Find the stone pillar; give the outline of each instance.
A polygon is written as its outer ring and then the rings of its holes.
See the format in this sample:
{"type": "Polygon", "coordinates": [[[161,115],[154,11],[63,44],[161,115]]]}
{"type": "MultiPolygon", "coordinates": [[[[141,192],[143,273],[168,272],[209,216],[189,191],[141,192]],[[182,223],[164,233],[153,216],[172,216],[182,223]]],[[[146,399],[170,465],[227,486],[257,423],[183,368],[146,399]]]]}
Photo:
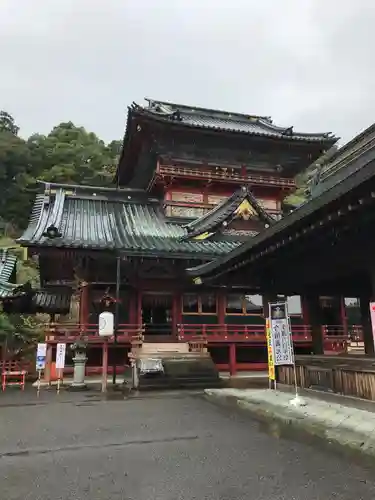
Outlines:
{"type": "Polygon", "coordinates": [[[374,342],[372,328],[370,314],[370,306],[371,298],[367,295],[361,295],[360,298],[360,304],[361,322],[365,349],[365,353],[370,355],[374,355],[375,351],[374,346],[374,342]]]}
{"type": "Polygon", "coordinates": [[[302,297],[303,302],[304,306],[303,308],[304,314],[304,322],[310,325],[312,338],[313,349],[313,353],[318,355],[324,354],[324,342],[322,328],[322,313],[320,304],[319,295],[315,294],[309,294],[302,297]]]}

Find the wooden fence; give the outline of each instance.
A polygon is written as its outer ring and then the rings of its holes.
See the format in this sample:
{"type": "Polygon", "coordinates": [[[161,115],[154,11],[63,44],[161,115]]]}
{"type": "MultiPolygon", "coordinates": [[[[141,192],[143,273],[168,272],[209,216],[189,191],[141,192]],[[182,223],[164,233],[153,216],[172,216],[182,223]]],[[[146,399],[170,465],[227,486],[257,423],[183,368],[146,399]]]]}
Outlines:
{"type": "MultiPolygon", "coordinates": [[[[375,401],[375,358],[352,356],[296,356],[296,366],[297,382],[299,387],[307,389],[313,389],[375,401]]],[[[292,366],[280,366],[277,370],[277,378],[280,383],[288,385],[294,385],[294,376],[292,366]]]]}

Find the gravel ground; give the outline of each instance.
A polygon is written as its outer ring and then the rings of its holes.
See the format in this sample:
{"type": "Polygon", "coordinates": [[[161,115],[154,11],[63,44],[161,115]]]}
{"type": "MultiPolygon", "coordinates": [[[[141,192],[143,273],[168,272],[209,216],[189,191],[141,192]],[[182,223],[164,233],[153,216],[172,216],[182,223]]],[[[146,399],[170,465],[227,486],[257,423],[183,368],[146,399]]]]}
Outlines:
{"type": "Polygon", "coordinates": [[[373,500],[375,492],[374,471],[306,443],[280,439],[261,430],[258,423],[230,408],[217,407],[204,400],[201,395],[169,393],[124,400],[103,401],[89,395],[61,395],[57,402],[55,395],[44,396],[36,405],[34,400],[27,405],[0,404],[0,456],[1,500],[183,500],[188,499],[243,500],[331,500],[373,500]]]}

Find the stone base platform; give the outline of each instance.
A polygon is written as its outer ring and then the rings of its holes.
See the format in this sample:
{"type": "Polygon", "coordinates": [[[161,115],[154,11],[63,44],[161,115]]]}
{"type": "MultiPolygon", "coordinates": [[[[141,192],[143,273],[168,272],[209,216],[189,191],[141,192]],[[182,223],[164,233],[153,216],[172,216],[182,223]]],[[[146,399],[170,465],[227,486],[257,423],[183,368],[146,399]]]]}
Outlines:
{"type": "Polygon", "coordinates": [[[189,352],[187,344],[181,343],[177,344],[169,344],[167,348],[163,349],[162,345],[143,344],[142,349],[134,354],[135,367],[133,369],[133,388],[139,390],[162,389],[191,388],[207,388],[220,387],[222,384],[219,373],[209,353],[205,352],[189,352]],[[159,360],[162,370],[153,372],[145,372],[142,368],[145,364],[153,360],[159,360]]]}

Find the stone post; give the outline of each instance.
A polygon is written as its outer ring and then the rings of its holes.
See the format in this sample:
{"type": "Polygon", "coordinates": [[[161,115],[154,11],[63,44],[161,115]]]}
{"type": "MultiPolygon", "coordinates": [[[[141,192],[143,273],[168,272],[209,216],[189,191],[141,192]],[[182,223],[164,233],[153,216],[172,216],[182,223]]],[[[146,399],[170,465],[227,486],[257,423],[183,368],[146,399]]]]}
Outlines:
{"type": "Polygon", "coordinates": [[[73,362],[74,364],[73,381],[70,387],[75,390],[82,390],[86,388],[85,379],[85,366],[87,361],[86,350],[86,345],[81,342],[77,342],[71,346],[71,347],[74,352],[73,362]]]}

